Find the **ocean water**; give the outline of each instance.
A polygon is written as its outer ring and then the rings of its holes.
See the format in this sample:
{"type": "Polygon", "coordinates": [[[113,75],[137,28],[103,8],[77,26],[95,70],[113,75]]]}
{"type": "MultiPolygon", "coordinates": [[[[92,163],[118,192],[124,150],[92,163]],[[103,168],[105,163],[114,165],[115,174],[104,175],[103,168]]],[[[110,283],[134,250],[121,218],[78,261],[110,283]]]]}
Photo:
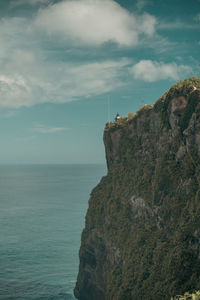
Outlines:
{"type": "Polygon", "coordinates": [[[0,166],[0,299],[7,300],[67,300],[74,299],[73,290],[76,280],[78,269],[78,253],[80,245],[81,232],[84,226],[84,219],[88,204],[89,195],[92,189],[106,172],[105,165],[25,165],[23,166],[0,166]]]}

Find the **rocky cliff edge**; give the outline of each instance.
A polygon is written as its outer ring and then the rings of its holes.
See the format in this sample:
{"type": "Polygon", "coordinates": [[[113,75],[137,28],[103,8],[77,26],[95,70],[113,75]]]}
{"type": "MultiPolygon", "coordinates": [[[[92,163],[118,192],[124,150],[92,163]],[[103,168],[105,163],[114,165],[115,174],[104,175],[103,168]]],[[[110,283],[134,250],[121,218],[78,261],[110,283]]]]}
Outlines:
{"type": "Polygon", "coordinates": [[[107,123],[104,132],[104,139],[108,173],[92,191],[81,241],[79,273],[74,293],[78,300],[142,300],[159,300],[170,299],[171,296],[200,288],[200,78],[190,78],[176,84],[151,106],[145,106],[130,118],[123,118],[114,123],[107,123]]]}

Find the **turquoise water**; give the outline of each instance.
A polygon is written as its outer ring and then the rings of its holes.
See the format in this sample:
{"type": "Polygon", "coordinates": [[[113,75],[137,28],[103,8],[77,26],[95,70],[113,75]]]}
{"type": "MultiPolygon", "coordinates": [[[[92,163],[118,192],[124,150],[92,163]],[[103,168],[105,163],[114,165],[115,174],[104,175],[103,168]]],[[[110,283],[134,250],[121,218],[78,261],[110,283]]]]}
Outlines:
{"type": "Polygon", "coordinates": [[[74,299],[73,294],[73,290],[75,283],[78,270],[78,252],[80,245],[80,238],[88,203],[89,195],[92,189],[106,172],[104,165],[41,165],[29,166],[0,166],[0,299],[33,300],[65,300],[74,299]]]}

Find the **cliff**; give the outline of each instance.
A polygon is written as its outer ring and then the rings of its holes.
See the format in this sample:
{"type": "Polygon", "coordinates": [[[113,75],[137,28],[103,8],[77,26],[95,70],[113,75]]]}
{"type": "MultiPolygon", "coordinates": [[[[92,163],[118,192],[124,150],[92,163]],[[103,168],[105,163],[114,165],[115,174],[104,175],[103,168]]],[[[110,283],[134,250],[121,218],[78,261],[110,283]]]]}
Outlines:
{"type": "Polygon", "coordinates": [[[145,106],[141,109],[131,118],[124,118],[114,123],[108,123],[105,128],[104,135],[108,173],[93,190],[90,197],[85,227],[82,234],[79,272],[74,293],[77,299],[84,300],[142,300],[169,300],[171,296],[200,289],[200,78],[190,78],[177,84],[168,91],[152,106],[145,106]]]}

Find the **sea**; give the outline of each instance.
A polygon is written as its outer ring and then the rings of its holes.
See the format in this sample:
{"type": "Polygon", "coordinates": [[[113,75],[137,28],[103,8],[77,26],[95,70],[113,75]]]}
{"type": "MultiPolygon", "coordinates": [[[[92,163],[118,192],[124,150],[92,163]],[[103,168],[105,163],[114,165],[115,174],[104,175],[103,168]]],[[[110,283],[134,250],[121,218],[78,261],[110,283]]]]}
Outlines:
{"type": "Polygon", "coordinates": [[[74,299],[73,292],[77,278],[79,262],[78,253],[80,246],[81,233],[84,227],[85,217],[88,205],[89,196],[91,191],[106,173],[106,169],[105,165],[0,165],[0,299],[5,300],[70,300],[74,299]]]}

